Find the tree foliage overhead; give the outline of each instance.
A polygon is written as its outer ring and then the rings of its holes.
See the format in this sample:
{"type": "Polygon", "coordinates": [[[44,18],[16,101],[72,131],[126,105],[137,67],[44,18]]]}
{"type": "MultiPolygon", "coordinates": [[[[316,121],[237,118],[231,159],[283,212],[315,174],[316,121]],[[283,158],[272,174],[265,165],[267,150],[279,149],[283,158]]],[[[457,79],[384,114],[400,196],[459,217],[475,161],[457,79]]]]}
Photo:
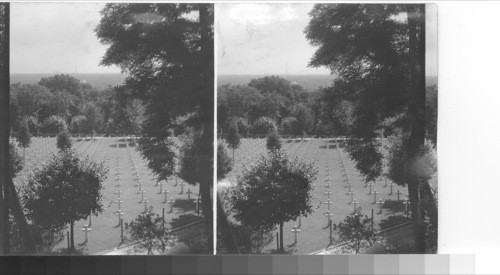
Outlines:
{"type": "MultiPolygon", "coordinates": [[[[150,167],[171,167],[175,156],[173,148],[169,149],[168,141],[171,129],[175,128],[180,117],[189,116],[190,119],[184,120],[184,126],[194,130],[192,146],[187,146],[181,161],[181,174],[186,176],[185,180],[190,183],[199,182],[203,213],[205,218],[207,235],[212,237],[212,212],[210,192],[213,176],[213,87],[214,83],[213,44],[213,4],[167,3],[148,4],[144,3],[112,3],[105,6],[101,12],[101,20],[95,31],[100,42],[108,47],[101,61],[101,65],[118,65],[128,76],[125,84],[132,92],[133,96],[142,100],[145,105],[145,118],[141,126],[141,140],[148,143],[148,151],[154,152],[154,148],[162,148],[167,154],[159,159],[146,157],[150,167]]],[[[207,245],[211,246],[210,238],[207,245]]],[[[165,170],[165,176],[170,171],[165,170]]]]}
{"type": "MultiPolygon", "coordinates": [[[[408,111],[418,95],[409,84],[413,77],[411,69],[411,61],[415,58],[410,53],[409,25],[406,14],[407,5],[360,4],[356,5],[338,4],[315,5],[310,13],[311,19],[306,31],[306,36],[312,45],[318,47],[309,64],[315,67],[324,66],[328,67],[338,76],[331,87],[326,89],[324,97],[332,109],[341,108],[345,101],[351,102],[349,123],[346,130],[349,135],[360,139],[352,142],[348,148],[354,158],[358,163],[361,173],[366,176],[367,181],[372,180],[381,174],[381,155],[376,153],[378,145],[373,140],[378,136],[377,131],[384,120],[397,114],[404,113],[415,116],[408,111]]],[[[347,117],[339,120],[346,121],[347,117]]]]}

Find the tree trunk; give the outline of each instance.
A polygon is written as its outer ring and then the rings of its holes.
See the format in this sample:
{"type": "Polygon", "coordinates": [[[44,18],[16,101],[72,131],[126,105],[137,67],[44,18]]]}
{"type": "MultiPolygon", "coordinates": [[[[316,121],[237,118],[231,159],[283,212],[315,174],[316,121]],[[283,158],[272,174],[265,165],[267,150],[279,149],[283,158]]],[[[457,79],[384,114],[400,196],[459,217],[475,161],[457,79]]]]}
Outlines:
{"type": "Polygon", "coordinates": [[[0,254],[8,255],[10,246],[9,233],[8,196],[4,196],[8,193],[8,180],[10,179],[9,166],[9,115],[10,111],[9,100],[10,85],[9,72],[9,51],[10,37],[9,32],[10,28],[9,24],[10,10],[10,3],[1,3],[0,5],[3,5],[3,13],[0,19],[4,27],[1,31],[3,32],[3,39],[0,50],[1,55],[0,68],[0,134],[0,164],[0,187],[0,243],[0,254]]]}
{"type": "Polygon", "coordinates": [[[201,207],[205,222],[205,226],[207,241],[207,247],[208,251],[213,251],[213,216],[212,199],[210,193],[210,185],[205,182],[201,182],[199,187],[201,198],[201,207]]]}
{"type": "Polygon", "coordinates": [[[22,208],[17,192],[13,183],[12,179],[9,178],[8,182],[9,190],[9,205],[12,211],[15,221],[19,228],[21,234],[24,247],[25,253],[30,254],[36,253],[36,248],[34,242],[33,237],[31,233],[22,208]]]}
{"type": "Polygon", "coordinates": [[[232,152],[233,157],[233,161],[234,163],[235,153],[234,155],[235,150],[233,147],[232,152]]]}
{"type": "Polygon", "coordinates": [[[425,203],[424,205],[426,210],[435,229],[439,228],[438,227],[438,211],[436,203],[432,191],[428,182],[425,182],[422,187],[424,192],[423,193],[423,198],[425,203]]]}
{"type": "MultiPolygon", "coordinates": [[[[4,234],[3,243],[3,252],[6,256],[10,254],[10,219],[9,221],[10,213],[9,209],[10,207],[10,184],[7,183],[4,187],[3,190],[3,198],[4,202],[3,215],[3,230],[4,234]]],[[[6,176],[9,177],[9,175],[6,176]]],[[[9,180],[8,178],[7,181],[9,180]]]]}
{"type": "Polygon", "coordinates": [[[200,83],[200,88],[205,91],[199,99],[200,105],[199,112],[202,134],[198,148],[199,164],[197,168],[202,176],[207,178],[200,179],[200,192],[202,199],[202,209],[205,221],[207,236],[207,243],[209,251],[213,251],[213,216],[212,199],[210,190],[213,185],[213,138],[214,128],[213,123],[214,108],[213,95],[214,89],[213,42],[213,38],[210,38],[210,29],[213,24],[209,18],[208,4],[198,4],[200,27],[201,68],[200,83]]]}
{"type": "Polygon", "coordinates": [[[280,252],[284,252],[283,236],[283,223],[280,223],[280,250],[279,248],[280,252]]]}
{"type": "Polygon", "coordinates": [[[414,224],[414,240],[417,253],[425,253],[425,231],[423,225],[423,216],[419,192],[420,181],[416,171],[412,171],[413,165],[417,160],[419,152],[423,148],[425,141],[425,5],[413,5],[409,4],[407,8],[409,35],[409,47],[410,67],[411,71],[409,84],[412,97],[409,108],[410,114],[410,136],[406,148],[406,168],[407,174],[406,178],[410,200],[412,213],[412,217],[414,224]]]}
{"type": "Polygon", "coordinates": [[[74,222],[71,222],[70,225],[70,251],[75,251],[74,240],[74,222]]]}
{"type": "Polygon", "coordinates": [[[239,254],[239,252],[237,244],[235,240],[234,235],[227,219],[227,216],[223,208],[222,204],[218,195],[217,196],[217,220],[218,230],[221,234],[224,243],[227,250],[229,254],[239,254]]]}

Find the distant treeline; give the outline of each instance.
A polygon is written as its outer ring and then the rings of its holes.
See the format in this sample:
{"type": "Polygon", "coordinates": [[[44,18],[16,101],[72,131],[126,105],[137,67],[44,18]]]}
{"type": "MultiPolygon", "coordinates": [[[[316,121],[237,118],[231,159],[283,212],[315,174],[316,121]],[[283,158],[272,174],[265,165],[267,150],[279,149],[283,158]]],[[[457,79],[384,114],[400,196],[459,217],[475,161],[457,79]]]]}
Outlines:
{"type": "MultiPolygon", "coordinates": [[[[110,87],[122,85],[125,81],[126,75],[117,73],[116,74],[112,73],[75,73],[71,74],[66,74],[80,80],[82,82],[90,84],[93,87],[98,90],[102,90],[106,89],[110,87]]],[[[50,77],[58,74],[44,74],[39,73],[35,74],[10,74],[10,83],[31,84],[36,84],[40,79],[50,77]]]]}
{"type": "MultiPolygon", "coordinates": [[[[239,132],[244,136],[265,135],[272,131],[279,131],[281,135],[292,136],[343,136],[347,134],[351,119],[353,107],[352,102],[344,101],[333,110],[329,105],[329,87],[322,88],[312,91],[308,91],[301,86],[290,81],[280,76],[267,76],[250,80],[244,85],[222,85],[218,87],[218,131],[223,134],[227,132],[231,124],[236,124],[239,132]]],[[[436,135],[437,117],[437,85],[427,87],[426,104],[426,125],[429,137],[434,140],[436,135]]]]}
{"type": "Polygon", "coordinates": [[[10,110],[10,121],[11,131],[16,132],[21,122],[26,120],[30,133],[57,133],[63,130],[67,130],[71,133],[88,134],[101,134],[134,135],[139,133],[144,116],[144,106],[141,101],[130,96],[131,92],[123,86],[115,86],[100,90],[88,83],[66,74],[62,74],[40,78],[36,84],[24,84],[12,82],[11,87],[10,110]]]}

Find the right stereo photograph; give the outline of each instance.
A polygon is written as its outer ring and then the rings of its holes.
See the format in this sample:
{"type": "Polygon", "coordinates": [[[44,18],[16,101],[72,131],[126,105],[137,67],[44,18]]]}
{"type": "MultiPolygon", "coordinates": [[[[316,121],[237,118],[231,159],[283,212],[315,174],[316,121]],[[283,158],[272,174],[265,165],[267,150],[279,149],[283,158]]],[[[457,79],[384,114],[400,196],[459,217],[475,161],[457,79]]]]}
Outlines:
{"type": "Polygon", "coordinates": [[[437,7],[433,4],[308,4],[290,3],[228,4],[215,4],[215,23],[217,91],[217,254],[410,254],[437,253],[438,223],[438,195],[436,147],[437,127],[437,7]]]}

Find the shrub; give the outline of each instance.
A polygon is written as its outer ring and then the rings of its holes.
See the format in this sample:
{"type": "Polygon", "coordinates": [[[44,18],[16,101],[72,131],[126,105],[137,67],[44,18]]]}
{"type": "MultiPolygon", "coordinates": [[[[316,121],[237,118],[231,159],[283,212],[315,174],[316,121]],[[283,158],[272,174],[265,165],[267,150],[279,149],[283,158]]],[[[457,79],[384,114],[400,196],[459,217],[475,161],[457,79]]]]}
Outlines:
{"type": "Polygon", "coordinates": [[[84,133],[84,129],[86,120],[86,117],[84,116],[79,115],[72,118],[72,120],[70,124],[70,129],[71,133],[84,133]]]}
{"type": "Polygon", "coordinates": [[[262,134],[266,135],[272,132],[277,131],[277,127],[276,122],[272,119],[268,117],[262,117],[256,120],[255,120],[253,124],[252,123],[251,132],[253,134],[262,134]]]}
{"type": "Polygon", "coordinates": [[[281,149],[281,140],[279,135],[277,132],[273,132],[267,136],[266,146],[268,150],[272,151],[281,149]]]}
{"type": "Polygon", "coordinates": [[[37,133],[40,129],[40,124],[37,118],[33,116],[25,116],[21,118],[20,121],[26,121],[28,125],[28,127],[31,133],[37,133]]]}
{"type": "Polygon", "coordinates": [[[297,119],[293,117],[287,117],[283,119],[281,125],[281,132],[282,134],[293,135],[300,134],[297,130],[297,119]]]}
{"type": "Polygon", "coordinates": [[[62,131],[64,132],[60,132],[57,137],[57,148],[62,151],[66,150],[71,148],[72,144],[71,139],[67,131],[62,131]]]}
{"type": "Polygon", "coordinates": [[[47,133],[58,133],[67,130],[67,126],[65,121],[62,117],[58,116],[49,116],[43,123],[41,129],[42,132],[47,133]]]}

